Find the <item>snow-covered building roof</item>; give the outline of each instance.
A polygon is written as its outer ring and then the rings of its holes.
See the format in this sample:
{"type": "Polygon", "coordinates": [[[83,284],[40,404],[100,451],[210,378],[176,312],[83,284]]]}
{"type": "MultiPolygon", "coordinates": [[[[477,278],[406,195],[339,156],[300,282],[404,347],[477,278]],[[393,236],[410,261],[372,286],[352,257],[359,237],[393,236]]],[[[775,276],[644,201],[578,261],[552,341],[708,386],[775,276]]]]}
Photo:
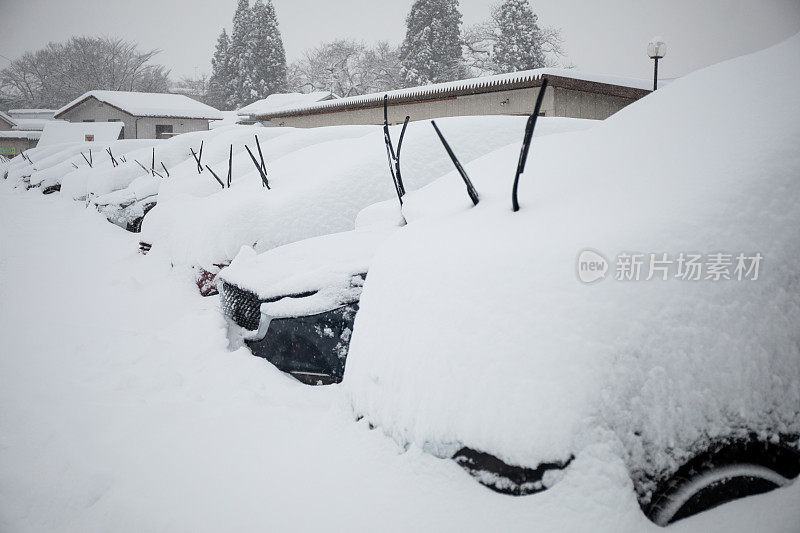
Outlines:
{"type": "Polygon", "coordinates": [[[183,95],[178,94],[96,90],[87,92],[55,112],[56,118],[90,98],[94,98],[104,103],[136,117],[163,117],[195,119],[219,120],[223,118],[221,112],[207,105],[183,95]]]}
{"type": "Polygon", "coordinates": [[[0,139],[18,139],[37,140],[41,138],[42,132],[40,131],[27,131],[11,130],[9,131],[0,131],[0,139]]]}
{"type": "Polygon", "coordinates": [[[51,120],[57,110],[49,109],[10,109],[7,113],[16,120],[19,119],[28,119],[51,120]]]}
{"type": "Polygon", "coordinates": [[[268,110],[252,113],[257,120],[267,120],[278,117],[317,114],[381,106],[386,94],[391,104],[398,104],[468,95],[541,86],[542,78],[546,77],[550,86],[567,88],[631,98],[639,98],[651,91],[653,81],[642,79],[590,74],[568,69],[543,68],[461,80],[343,98],[289,107],[285,106],[280,109],[268,110]]]}
{"type": "Polygon", "coordinates": [[[42,131],[47,123],[55,121],[53,119],[35,118],[14,118],[16,125],[13,129],[17,130],[38,131],[42,131]]]}
{"type": "Polygon", "coordinates": [[[270,95],[263,99],[254,102],[236,111],[239,116],[255,116],[312,105],[320,102],[338,99],[336,95],[328,91],[319,91],[308,93],[283,93],[270,95]]]}
{"type": "Polygon", "coordinates": [[[9,128],[13,128],[13,127],[17,126],[17,124],[15,120],[7,114],[0,111],[0,120],[1,120],[7,123],[9,128]]]}

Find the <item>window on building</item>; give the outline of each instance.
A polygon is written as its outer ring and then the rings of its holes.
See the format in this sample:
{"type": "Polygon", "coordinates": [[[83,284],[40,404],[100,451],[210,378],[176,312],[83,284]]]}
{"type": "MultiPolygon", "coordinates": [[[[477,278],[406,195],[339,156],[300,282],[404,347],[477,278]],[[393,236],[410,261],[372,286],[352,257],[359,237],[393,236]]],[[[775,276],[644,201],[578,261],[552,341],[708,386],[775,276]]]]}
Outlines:
{"type": "Polygon", "coordinates": [[[95,122],[95,120],[93,119],[84,119],[83,122],[87,122],[87,123],[91,122],[95,122]]]}
{"type": "Polygon", "coordinates": [[[158,125],[158,123],[155,127],[156,138],[159,139],[168,138],[172,136],[173,132],[173,125],[158,125]]]}

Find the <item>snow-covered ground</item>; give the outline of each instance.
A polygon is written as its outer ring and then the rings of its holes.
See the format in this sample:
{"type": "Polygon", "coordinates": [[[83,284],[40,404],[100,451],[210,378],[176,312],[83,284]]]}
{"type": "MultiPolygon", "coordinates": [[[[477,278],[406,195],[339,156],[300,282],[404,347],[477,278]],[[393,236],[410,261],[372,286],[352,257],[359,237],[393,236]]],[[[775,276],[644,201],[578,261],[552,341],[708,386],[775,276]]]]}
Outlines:
{"type": "MultiPolygon", "coordinates": [[[[519,498],[499,495],[481,486],[452,461],[435,458],[413,446],[403,450],[379,430],[370,431],[365,420],[356,422],[341,386],[307,388],[242,349],[229,353],[217,298],[200,298],[185,271],[165,269],[160,263],[134,253],[137,238],[77,204],[14,189],[0,181],[0,499],[0,531],[13,533],[37,531],[286,531],[290,530],[381,531],[660,531],[640,513],[626,468],[612,451],[600,446],[580,455],[559,484],[545,493],[519,498]]],[[[800,519],[800,484],[734,503],[676,524],[671,531],[795,531],[800,519]]]]}

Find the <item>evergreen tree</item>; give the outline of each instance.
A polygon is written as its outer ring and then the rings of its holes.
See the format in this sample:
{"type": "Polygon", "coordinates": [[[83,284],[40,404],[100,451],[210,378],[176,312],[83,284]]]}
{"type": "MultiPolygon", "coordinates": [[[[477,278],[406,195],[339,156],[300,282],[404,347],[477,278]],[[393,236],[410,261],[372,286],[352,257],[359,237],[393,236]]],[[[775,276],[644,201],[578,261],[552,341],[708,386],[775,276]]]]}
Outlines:
{"type": "Polygon", "coordinates": [[[454,80],[464,77],[465,71],[462,56],[462,44],[460,36],[461,14],[458,8],[458,0],[416,0],[412,6],[406,21],[407,30],[405,39],[400,49],[401,75],[407,85],[421,85],[454,80]]]}
{"type": "Polygon", "coordinates": [[[228,102],[228,91],[231,81],[231,69],[229,63],[229,39],[226,31],[224,27],[218,39],[214,54],[211,61],[212,65],[212,74],[209,80],[206,98],[211,105],[219,109],[229,109],[228,102]]]}
{"type": "Polygon", "coordinates": [[[505,0],[493,10],[492,16],[497,32],[497,40],[494,46],[494,55],[493,59],[499,72],[509,72],[539,68],[545,67],[545,54],[543,48],[542,33],[537,23],[538,17],[533,12],[527,0],[505,0]]]}
{"type": "Polygon", "coordinates": [[[236,108],[251,102],[256,93],[252,69],[253,61],[252,54],[253,46],[251,42],[253,31],[252,13],[249,4],[249,0],[239,0],[233,19],[233,24],[228,55],[228,64],[231,70],[227,91],[228,95],[227,104],[228,108],[236,108]]]}
{"type": "Polygon", "coordinates": [[[248,44],[251,48],[248,57],[252,59],[251,70],[253,74],[253,88],[255,95],[251,100],[263,98],[273,93],[285,91],[287,69],[285,52],[272,0],[267,0],[265,4],[262,0],[256,0],[252,9],[252,33],[248,44]]]}

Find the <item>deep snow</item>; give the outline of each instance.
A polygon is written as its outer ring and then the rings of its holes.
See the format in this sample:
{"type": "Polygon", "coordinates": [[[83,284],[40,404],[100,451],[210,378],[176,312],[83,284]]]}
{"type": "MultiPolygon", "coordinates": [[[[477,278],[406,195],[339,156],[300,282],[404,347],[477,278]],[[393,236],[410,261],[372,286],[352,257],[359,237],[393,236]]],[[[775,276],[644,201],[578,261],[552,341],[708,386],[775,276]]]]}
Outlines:
{"type": "MultiPolygon", "coordinates": [[[[496,494],[479,485],[451,461],[436,458],[412,446],[403,451],[379,431],[369,431],[366,421],[356,422],[340,386],[307,388],[242,349],[229,353],[217,298],[201,298],[183,271],[164,269],[160,263],[134,253],[136,237],[106,222],[101,216],[74,203],[13,189],[3,181],[0,185],[0,435],[0,532],[278,531],[301,530],[354,531],[486,531],[660,531],[640,514],[624,466],[612,452],[599,446],[581,456],[555,488],[535,496],[516,498],[496,494]]],[[[800,520],[800,484],[733,504],[678,524],[672,531],[791,531],[800,520]]]]}
{"type": "MultiPolygon", "coordinates": [[[[766,438],[800,433],[800,210],[800,116],[796,88],[800,80],[800,35],[775,47],[697,71],[632,104],[593,129],[536,139],[520,187],[520,212],[511,211],[511,186],[520,146],[504,147],[465,166],[483,200],[474,209],[455,172],[408,196],[403,208],[408,225],[393,234],[373,259],[357,315],[343,383],[351,395],[355,410],[401,443],[411,443],[446,457],[462,445],[491,453],[512,464],[530,466],[581,455],[585,446],[608,441],[638,479],[671,473],[711,441],[751,430],[766,438]],[[614,260],[622,252],[641,253],[763,254],[765,268],[757,281],[643,281],[615,281],[614,260]],[[577,280],[576,257],[585,248],[596,248],[613,264],[608,279],[588,287],[577,280]]],[[[638,486],[645,501],[652,487],[645,482],[638,486]]]]}
{"type": "MultiPolygon", "coordinates": [[[[199,265],[209,269],[214,264],[232,260],[243,245],[253,246],[258,252],[306,238],[353,229],[355,219],[360,210],[376,202],[392,198],[395,193],[389,173],[382,129],[377,126],[344,126],[306,129],[284,128],[255,128],[238,126],[227,130],[226,137],[206,138],[207,159],[223,179],[227,172],[230,142],[234,144],[232,187],[222,190],[208,172],[198,175],[193,161],[188,161],[171,171],[173,177],[163,181],[159,191],[159,203],[142,223],[142,240],[152,244],[152,253],[178,265],[199,265]],[[263,189],[260,177],[244,147],[245,142],[255,151],[253,135],[258,133],[266,162],[271,190],[263,189]]],[[[494,116],[490,117],[451,117],[438,121],[449,141],[455,145],[457,154],[466,162],[514,141],[521,142],[525,117],[494,116]]],[[[412,190],[429,183],[450,169],[451,163],[428,121],[409,123],[403,144],[401,163],[406,190],[412,190]]],[[[543,121],[537,133],[541,136],[595,127],[598,121],[549,117],[543,121]]],[[[392,130],[396,144],[401,126],[394,126],[392,130]]]]}

